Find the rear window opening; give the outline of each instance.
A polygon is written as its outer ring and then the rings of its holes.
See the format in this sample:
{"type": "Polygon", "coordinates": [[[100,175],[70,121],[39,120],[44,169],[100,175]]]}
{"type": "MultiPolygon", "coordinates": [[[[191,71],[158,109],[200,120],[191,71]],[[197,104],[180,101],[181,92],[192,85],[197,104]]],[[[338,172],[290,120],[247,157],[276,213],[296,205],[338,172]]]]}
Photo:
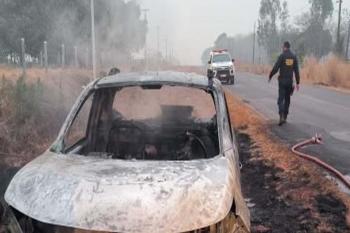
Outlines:
{"type": "Polygon", "coordinates": [[[219,154],[219,144],[217,127],[216,110],[212,93],[194,87],[172,86],[162,85],[164,86],[134,86],[119,88],[105,88],[96,90],[85,102],[75,118],[64,140],[66,153],[75,153],[88,156],[98,156],[111,159],[140,160],[186,160],[210,158],[219,154]]]}

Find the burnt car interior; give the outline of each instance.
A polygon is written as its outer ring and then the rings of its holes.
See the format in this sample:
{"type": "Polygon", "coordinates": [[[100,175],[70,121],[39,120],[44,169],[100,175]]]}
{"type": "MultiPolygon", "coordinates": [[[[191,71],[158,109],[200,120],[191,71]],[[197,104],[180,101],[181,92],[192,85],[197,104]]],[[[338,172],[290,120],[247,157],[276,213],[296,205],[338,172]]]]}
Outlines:
{"type": "Polygon", "coordinates": [[[210,158],[219,154],[219,144],[216,111],[213,93],[207,90],[191,87],[163,85],[146,85],[141,86],[113,87],[97,89],[89,96],[76,116],[64,139],[65,153],[73,153],[88,156],[98,156],[111,159],[140,160],[186,160],[210,158]]]}

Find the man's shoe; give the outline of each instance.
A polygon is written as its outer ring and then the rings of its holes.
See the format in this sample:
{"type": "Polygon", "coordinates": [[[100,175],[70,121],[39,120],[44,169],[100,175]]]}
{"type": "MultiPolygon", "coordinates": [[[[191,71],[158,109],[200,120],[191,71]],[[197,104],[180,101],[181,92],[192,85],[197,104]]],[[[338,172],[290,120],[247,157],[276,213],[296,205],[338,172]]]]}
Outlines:
{"type": "Polygon", "coordinates": [[[285,123],[285,119],[284,114],[280,114],[280,117],[279,124],[277,125],[281,126],[285,123]]]}

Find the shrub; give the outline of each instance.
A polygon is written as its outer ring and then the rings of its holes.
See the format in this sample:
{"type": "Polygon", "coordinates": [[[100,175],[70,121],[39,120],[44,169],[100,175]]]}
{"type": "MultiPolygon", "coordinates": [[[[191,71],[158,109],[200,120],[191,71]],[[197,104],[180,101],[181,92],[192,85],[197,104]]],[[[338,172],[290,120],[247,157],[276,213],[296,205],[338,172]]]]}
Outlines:
{"type": "Polygon", "coordinates": [[[40,118],[41,112],[40,105],[40,101],[43,95],[43,86],[39,78],[37,82],[29,84],[25,82],[25,79],[22,75],[16,82],[14,88],[12,97],[15,111],[14,119],[17,124],[23,124],[27,120],[34,118],[40,118]]]}

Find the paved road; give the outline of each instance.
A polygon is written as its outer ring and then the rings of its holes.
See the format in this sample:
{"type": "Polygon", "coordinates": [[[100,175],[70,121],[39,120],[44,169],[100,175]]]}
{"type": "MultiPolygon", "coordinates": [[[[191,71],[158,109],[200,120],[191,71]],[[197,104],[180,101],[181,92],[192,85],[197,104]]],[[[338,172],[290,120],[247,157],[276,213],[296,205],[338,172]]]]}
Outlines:
{"type": "Polygon", "coordinates": [[[237,84],[232,87],[232,91],[240,96],[244,101],[249,103],[259,112],[269,120],[274,133],[287,143],[291,145],[303,139],[307,139],[315,135],[316,132],[321,133],[324,139],[324,145],[310,146],[305,149],[338,169],[346,175],[350,175],[350,94],[338,92],[324,87],[314,86],[301,86],[301,90],[292,97],[291,109],[287,124],[281,127],[277,126],[278,115],[277,112],[277,96],[278,88],[276,79],[269,85],[266,77],[244,73],[237,74],[237,84]]]}

